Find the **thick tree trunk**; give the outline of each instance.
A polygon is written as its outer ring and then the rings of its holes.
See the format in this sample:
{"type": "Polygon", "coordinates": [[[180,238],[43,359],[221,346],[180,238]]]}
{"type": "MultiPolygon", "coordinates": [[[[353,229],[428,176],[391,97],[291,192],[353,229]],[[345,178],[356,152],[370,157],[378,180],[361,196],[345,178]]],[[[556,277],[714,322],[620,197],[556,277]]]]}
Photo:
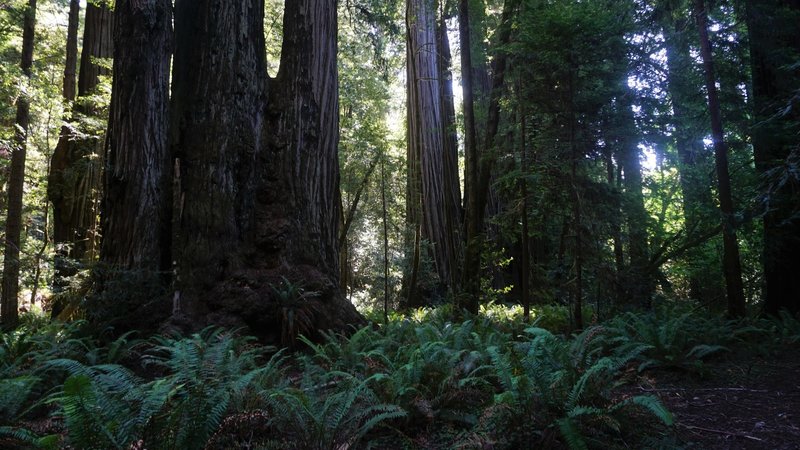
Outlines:
{"type": "MultiPolygon", "coordinates": [[[[4,250],[4,265],[2,277],[2,299],[0,303],[0,311],[3,329],[14,329],[18,323],[18,305],[22,219],[26,153],[30,116],[30,100],[27,92],[22,92],[17,101],[17,108],[15,122],[15,147],[12,153],[8,192],[8,206],[5,235],[4,250]]],[[[29,0],[24,16],[23,29],[22,54],[20,67],[27,83],[31,78],[34,46],[36,19],[36,0],[29,0]]]]}
{"type": "Polygon", "coordinates": [[[119,0],[115,7],[116,20],[115,25],[114,79],[110,112],[102,217],[103,239],[100,255],[101,261],[112,267],[124,270],[164,271],[170,267],[169,240],[170,172],[171,168],[167,142],[170,66],[172,39],[171,0],[119,0]]]}
{"type": "Polygon", "coordinates": [[[338,229],[340,209],[338,194],[338,98],[336,1],[330,0],[299,0],[285,3],[282,61],[276,79],[267,80],[263,26],[264,0],[233,2],[225,0],[179,0],[176,5],[176,48],[172,106],[172,146],[180,168],[179,184],[181,207],[176,213],[176,255],[179,293],[175,319],[186,315],[194,328],[208,324],[248,326],[249,331],[265,339],[291,345],[298,334],[310,335],[321,329],[345,330],[364,321],[339,291],[338,229]]]}
{"type": "Polygon", "coordinates": [[[707,15],[703,0],[694,0],[694,12],[700,36],[701,56],[703,62],[714,145],[720,207],[722,215],[723,237],[723,271],[725,276],[728,305],[728,314],[733,317],[743,317],[746,313],[746,308],[743,287],[738,242],[736,237],[734,211],[728,167],[728,156],[725,142],[721,116],[721,110],[717,92],[712,54],[708,31],[707,15]]]}
{"type": "MultiPolygon", "coordinates": [[[[667,81],[673,112],[673,125],[675,129],[675,143],[678,154],[685,226],[689,233],[689,237],[701,234],[706,230],[715,226],[716,220],[709,216],[709,212],[715,209],[710,188],[711,179],[710,175],[711,167],[702,140],[704,132],[695,124],[703,106],[698,103],[697,96],[698,84],[691,78],[694,62],[690,54],[690,45],[685,33],[689,30],[690,20],[681,17],[667,22],[664,27],[665,43],[667,50],[667,81]]],[[[708,276],[710,268],[704,265],[696,266],[696,261],[703,256],[697,249],[689,253],[689,259],[692,266],[689,274],[690,296],[702,303],[710,303],[722,286],[714,284],[714,276],[708,276]]],[[[669,18],[676,16],[673,11],[669,18]]]]}
{"type": "MultiPolygon", "coordinates": [[[[90,262],[96,257],[98,204],[102,181],[101,173],[104,138],[98,137],[95,130],[76,129],[66,124],[62,129],[58,144],[51,158],[51,168],[48,180],[48,196],[54,207],[54,242],[56,246],[55,273],[54,286],[57,290],[67,284],[65,278],[74,275],[81,264],[90,262]]],[[[113,52],[113,12],[106,6],[99,6],[89,3],[87,7],[77,95],[81,100],[73,109],[79,115],[89,116],[97,114],[87,96],[94,94],[101,75],[107,75],[109,71],[97,63],[97,59],[111,59],[113,52]]],[[[64,73],[72,72],[72,86],[74,89],[74,57],[69,54],[72,44],[68,42],[67,68],[64,73]]],[[[67,86],[65,82],[65,97],[67,94],[67,86]]]]}
{"type": "Polygon", "coordinates": [[[442,287],[449,290],[457,286],[457,265],[460,224],[460,194],[453,122],[452,100],[449,70],[449,51],[444,26],[437,26],[437,2],[433,0],[408,0],[406,15],[408,59],[407,66],[409,171],[419,170],[411,179],[419,178],[420,196],[411,190],[408,195],[409,201],[420,197],[421,203],[410,207],[419,208],[420,214],[410,214],[410,219],[422,219],[422,238],[430,242],[435,267],[442,287]]]}
{"type": "Polygon", "coordinates": [[[749,30],[755,112],[755,123],[752,134],[756,165],[769,189],[765,198],[767,206],[764,218],[764,274],[766,282],[764,311],[775,316],[782,308],[796,314],[800,311],[800,251],[800,220],[797,215],[800,202],[800,195],[791,181],[782,184],[774,181],[790,169],[787,159],[792,151],[800,153],[800,143],[797,137],[800,109],[796,96],[800,86],[798,68],[790,69],[798,60],[800,49],[800,35],[797,24],[800,19],[800,0],[767,1],[761,0],[748,0],[747,5],[747,24],[749,30]],[[790,110],[785,109],[790,102],[794,104],[790,110]]]}

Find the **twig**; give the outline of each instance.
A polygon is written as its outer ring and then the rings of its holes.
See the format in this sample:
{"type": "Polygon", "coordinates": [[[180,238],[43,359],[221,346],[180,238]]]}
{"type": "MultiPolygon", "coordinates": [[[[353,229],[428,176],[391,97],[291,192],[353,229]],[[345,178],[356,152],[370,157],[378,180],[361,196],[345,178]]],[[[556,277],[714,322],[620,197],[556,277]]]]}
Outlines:
{"type": "Polygon", "coordinates": [[[761,442],[765,441],[759,438],[742,433],[717,430],[707,428],[681,424],[679,423],[678,425],[691,430],[696,430],[714,433],[732,436],[740,437],[761,442]]]}
{"type": "Polygon", "coordinates": [[[760,393],[764,393],[771,392],[768,390],[762,390],[743,388],[678,388],[652,388],[650,389],[642,387],[639,387],[640,390],[647,392],[658,392],[681,391],[735,391],[760,393]]]}

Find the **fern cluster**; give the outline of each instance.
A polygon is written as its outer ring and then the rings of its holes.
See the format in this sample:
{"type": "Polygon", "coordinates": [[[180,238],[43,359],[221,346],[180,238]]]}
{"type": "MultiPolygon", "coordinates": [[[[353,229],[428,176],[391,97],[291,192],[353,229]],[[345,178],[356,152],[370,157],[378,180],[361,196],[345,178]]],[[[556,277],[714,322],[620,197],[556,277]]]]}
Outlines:
{"type": "Polygon", "coordinates": [[[450,309],[421,310],[395,316],[386,325],[365,327],[348,336],[325,335],[322,343],[299,337],[307,351],[274,351],[232,331],[211,328],[190,336],[158,337],[137,341],[130,333],[101,346],[100,340],[86,336],[81,326],[33,321],[14,332],[0,335],[0,448],[163,449],[201,449],[262,448],[299,449],[380,448],[604,448],[642,445],[643,429],[630,430],[630,424],[646,425],[650,435],[662,432],[673,422],[670,414],[654,396],[623,396],[617,388],[640,371],[658,368],[700,369],[705,359],[756,339],[786,346],[798,343],[800,322],[790,316],[732,322],[721,317],[687,311],[664,310],[646,314],[626,314],[571,337],[523,322],[519,310],[503,311],[503,306],[491,305],[467,321],[453,321],[450,309]],[[56,426],[35,433],[25,426],[29,419],[47,417],[56,426]]]}

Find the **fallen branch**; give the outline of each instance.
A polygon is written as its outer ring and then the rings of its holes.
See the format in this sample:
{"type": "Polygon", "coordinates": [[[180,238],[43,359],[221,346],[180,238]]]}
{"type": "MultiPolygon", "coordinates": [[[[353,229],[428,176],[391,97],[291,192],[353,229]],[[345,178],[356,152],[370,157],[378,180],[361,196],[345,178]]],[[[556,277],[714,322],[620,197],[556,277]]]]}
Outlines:
{"type": "Polygon", "coordinates": [[[702,427],[680,424],[681,423],[677,424],[687,429],[703,431],[713,433],[725,435],[730,436],[740,437],[756,441],[763,442],[764,440],[759,438],[742,433],[717,430],[702,427]]]}

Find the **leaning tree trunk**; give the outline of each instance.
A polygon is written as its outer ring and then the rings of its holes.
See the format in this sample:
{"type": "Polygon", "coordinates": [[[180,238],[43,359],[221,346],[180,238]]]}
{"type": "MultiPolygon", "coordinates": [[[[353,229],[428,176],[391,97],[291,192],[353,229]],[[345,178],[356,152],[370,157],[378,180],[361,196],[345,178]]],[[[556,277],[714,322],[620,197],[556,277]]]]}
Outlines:
{"type": "MultiPolygon", "coordinates": [[[[766,197],[767,209],[764,216],[764,249],[763,260],[766,285],[764,311],[775,316],[782,308],[796,314],[800,311],[800,223],[800,196],[791,176],[785,184],[775,181],[785,174],[790,174],[791,165],[788,159],[792,151],[800,153],[800,141],[797,136],[797,127],[800,122],[800,107],[796,96],[800,86],[797,64],[800,53],[800,35],[797,24],[800,19],[800,0],[767,1],[751,0],[747,2],[747,23],[750,34],[750,44],[755,110],[755,124],[752,134],[756,165],[769,187],[766,197]],[[786,109],[791,102],[794,107],[786,109]]],[[[793,177],[797,183],[796,171],[793,177]]]]}
{"type": "MultiPolygon", "coordinates": [[[[68,284],[66,278],[74,275],[82,264],[89,263],[96,257],[98,204],[102,181],[101,173],[104,139],[97,130],[88,129],[79,124],[77,128],[69,125],[62,127],[60,138],[51,159],[51,168],[48,180],[48,196],[54,207],[54,241],[56,248],[54,287],[58,290],[68,284]]],[[[75,118],[89,117],[97,114],[96,108],[89,99],[100,83],[100,76],[110,73],[96,60],[111,58],[113,53],[113,11],[107,6],[100,6],[88,3],[86,11],[83,45],[77,89],[79,101],[74,107],[75,118]]],[[[67,72],[71,70],[74,76],[74,60],[70,55],[71,42],[68,42],[67,72]]],[[[69,93],[65,82],[65,96],[69,93]]],[[[70,27],[73,20],[71,10],[70,27]]],[[[56,304],[54,314],[59,309],[56,304]]]]}
{"type": "Polygon", "coordinates": [[[179,0],[176,5],[176,48],[173,85],[171,142],[178,169],[175,221],[175,259],[178,265],[176,320],[184,316],[194,328],[208,324],[244,326],[264,340],[292,344],[297,335],[324,329],[346,330],[349,325],[362,323],[363,319],[343,297],[338,287],[338,137],[337,13],[334,0],[298,0],[285,3],[284,38],[280,70],[274,81],[267,78],[263,24],[264,0],[233,2],[225,0],[179,0]]]}
{"type": "Polygon", "coordinates": [[[124,270],[160,271],[169,268],[170,257],[169,250],[170,161],[167,142],[170,66],[172,39],[171,0],[119,0],[116,4],[114,72],[104,184],[103,215],[103,239],[100,256],[103,263],[124,270]]]}
{"type": "MultiPolygon", "coordinates": [[[[6,230],[4,248],[4,265],[2,277],[2,301],[0,301],[0,311],[3,328],[12,329],[18,325],[18,303],[22,223],[23,197],[27,143],[30,117],[30,103],[27,92],[22,92],[17,101],[17,107],[15,125],[15,147],[12,153],[8,192],[6,230]]],[[[22,54],[20,67],[27,83],[31,78],[34,46],[36,18],[36,0],[29,0],[24,16],[23,29],[22,54]]]]}
{"type": "Polygon", "coordinates": [[[739,249],[735,228],[734,210],[728,166],[728,155],[721,118],[721,110],[717,92],[713,61],[708,31],[707,15],[703,0],[694,0],[694,12],[700,36],[701,56],[703,62],[713,140],[714,145],[720,207],[722,215],[723,239],[723,271],[725,276],[728,307],[728,314],[733,317],[743,317],[746,313],[739,249]]]}
{"type": "Polygon", "coordinates": [[[448,290],[454,288],[458,280],[457,275],[458,240],[460,224],[460,191],[457,170],[456,151],[452,128],[453,114],[450,110],[452,99],[446,86],[449,79],[449,51],[444,52],[447,43],[446,30],[437,25],[437,2],[433,0],[408,0],[406,14],[407,36],[408,141],[409,167],[409,183],[408,202],[415,202],[409,205],[409,224],[415,228],[421,223],[422,237],[431,244],[434,263],[441,285],[448,290]]]}

